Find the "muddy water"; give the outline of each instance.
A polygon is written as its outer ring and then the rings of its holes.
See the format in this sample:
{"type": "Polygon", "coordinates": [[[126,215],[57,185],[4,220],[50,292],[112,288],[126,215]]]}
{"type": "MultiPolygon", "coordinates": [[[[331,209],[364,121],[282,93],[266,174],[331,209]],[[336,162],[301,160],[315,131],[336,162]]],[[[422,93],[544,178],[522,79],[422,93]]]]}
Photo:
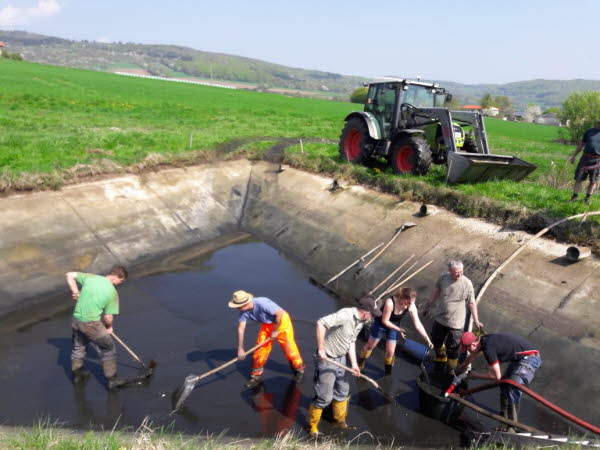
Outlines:
{"type": "MultiPolygon", "coordinates": [[[[312,384],[315,320],[343,306],[309,283],[306,276],[298,266],[266,244],[248,238],[216,250],[192,249],[133,270],[135,276],[120,287],[121,311],[115,322],[115,333],[145,360],[155,359],[158,363],[154,377],[141,384],[110,393],[105,390],[100,363],[91,351],[85,364],[93,376],[83,388],[74,388],[70,381],[70,309],[36,324],[4,335],[0,343],[0,424],[29,425],[40,419],[76,428],[137,428],[146,416],[156,426],[171,425],[173,431],[192,433],[210,433],[246,437],[270,436],[287,428],[303,426],[313,392],[312,384]],[[182,383],[186,375],[206,372],[235,357],[237,316],[226,304],[232,292],[242,288],[257,295],[270,297],[289,312],[293,321],[297,342],[307,365],[306,377],[298,386],[292,382],[290,369],[277,343],[266,366],[264,384],[257,389],[245,391],[242,386],[250,370],[249,358],[201,381],[186,402],[183,411],[171,416],[171,392],[182,383]]],[[[453,429],[418,413],[418,392],[414,381],[419,371],[416,365],[398,358],[393,376],[383,377],[383,354],[379,348],[371,358],[365,374],[379,380],[383,389],[397,396],[401,406],[394,406],[363,382],[354,380],[348,421],[358,428],[349,438],[366,431],[377,440],[397,445],[454,446],[459,444],[459,433],[453,429]]],[[[119,347],[119,374],[126,376],[137,374],[137,364],[119,347]]],[[[249,322],[246,332],[246,347],[253,345],[258,326],[249,322]]],[[[331,424],[325,419],[320,427],[325,433],[333,431],[331,424]]],[[[68,302],[66,294],[56,301],[68,302]]]]}

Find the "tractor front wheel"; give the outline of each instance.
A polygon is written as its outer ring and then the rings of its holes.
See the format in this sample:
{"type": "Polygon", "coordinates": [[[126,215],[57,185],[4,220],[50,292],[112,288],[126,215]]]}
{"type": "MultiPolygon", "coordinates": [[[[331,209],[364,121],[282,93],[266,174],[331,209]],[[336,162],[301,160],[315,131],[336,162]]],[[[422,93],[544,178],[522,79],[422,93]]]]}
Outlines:
{"type": "Polygon", "coordinates": [[[339,144],[339,154],[342,159],[357,164],[367,164],[371,158],[369,151],[374,144],[374,140],[370,137],[366,123],[362,119],[356,118],[348,120],[341,134],[339,144]]]}
{"type": "Polygon", "coordinates": [[[392,144],[392,148],[390,154],[390,163],[395,174],[406,174],[411,173],[415,175],[427,175],[432,162],[432,157],[431,150],[424,137],[410,136],[403,136],[392,144]]]}

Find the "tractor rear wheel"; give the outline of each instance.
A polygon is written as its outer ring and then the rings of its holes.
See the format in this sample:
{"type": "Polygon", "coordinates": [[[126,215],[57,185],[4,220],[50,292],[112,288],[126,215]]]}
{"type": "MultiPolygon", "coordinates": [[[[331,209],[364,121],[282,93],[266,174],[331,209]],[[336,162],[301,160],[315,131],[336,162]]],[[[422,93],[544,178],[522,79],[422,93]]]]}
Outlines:
{"type": "Polygon", "coordinates": [[[369,152],[375,142],[370,136],[366,124],[362,119],[356,118],[348,120],[341,134],[339,144],[339,154],[342,159],[357,164],[367,164],[372,159],[369,152]]]}
{"type": "Polygon", "coordinates": [[[411,173],[415,175],[427,175],[432,162],[432,157],[431,150],[425,139],[419,136],[410,135],[402,137],[392,144],[392,148],[390,154],[390,163],[395,174],[406,174],[411,173]]]}

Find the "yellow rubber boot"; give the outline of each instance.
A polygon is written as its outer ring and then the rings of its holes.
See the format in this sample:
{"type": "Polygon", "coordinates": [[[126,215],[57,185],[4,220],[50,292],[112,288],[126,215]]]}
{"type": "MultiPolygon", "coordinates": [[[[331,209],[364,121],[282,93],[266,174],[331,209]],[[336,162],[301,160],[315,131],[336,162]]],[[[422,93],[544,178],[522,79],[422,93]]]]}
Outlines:
{"type": "Polygon", "coordinates": [[[348,425],[346,420],[347,418],[348,410],[349,398],[343,401],[339,401],[333,400],[332,405],[333,418],[337,427],[346,430],[350,430],[355,428],[348,425]]]}
{"type": "Polygon", "coordinates": [[[449,373],[453,373],[458,364],[458,359],[448,358],[447,361],[447,372],[449,373]]]}
{"type": "Polygon", "coordinates": [[[309,433],[313,436],[317,436],[319,433],[318,429],[318,425],[320,421],[323,409],[318,408],[311,404],[308,410],[307,418],[308,428],[309,433]]]}
{"type": "Polygon", "coordinates": [[[439,372],[443,372],[447,361],[447,357],[445,345],[440,346],[442,347],[436,347],[434,348],[435,352],[434,365],[434,371],[439,372]]]}
{"type": "Polygon", "coordinates": [[[435,352],[435,357],[434,361],[439,362],[443,362],[444,364],[447,360],[447,356],[445,344],[440,347],[436,347],[434,348],[435,352]]]}
{"type": "Polygon", "coordinates": [[[362,371],[364,368],[366,364],[366,360],[369,358],[372,352],[370,351],[361,351],[360,355],[357,362],[358,364],[359,369],[362,371]]]}
{"type": "Polygon", "coordinates": [[[384,370],[385,368],[385,375],[391,375],[392,373],[393,368],[395,360],[395,357],[393,356],[389,358],[385,358],[385,365],[384,370]]]}

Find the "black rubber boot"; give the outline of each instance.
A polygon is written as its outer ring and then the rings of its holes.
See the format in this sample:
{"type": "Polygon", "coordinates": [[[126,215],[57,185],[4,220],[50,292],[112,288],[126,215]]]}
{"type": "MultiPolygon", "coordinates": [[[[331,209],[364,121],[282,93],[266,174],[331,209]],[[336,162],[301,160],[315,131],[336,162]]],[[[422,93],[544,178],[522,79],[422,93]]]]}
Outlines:
{"type": "MultiPolygon", "coordinates": [[[[505,418],[507,419],[509,418],[508,409],[508,400],[501,392],[500,397],[500,415],[505,418]]],[[[508,425],[504,424],[502,424],[498,429],[501,431],[508,431],[508,425]]]]}
{"type": "Polygon", "coordinates": [[[295,381],[293,382],[299,383],[301,382],[304,376],[304,368],[295,370],[294,376],[293,380],[295,381]]]}
{"type": "Polygon", "coordinates": [[[73,371],[73,383],[76,385],[81,385],[85,384],[88,380],[90,376],[90,372],[82,368],[76,369],[78,370],[73,371]]]}
{"type": "Polygon", "coordinates": [[[108,382],[107,386],[109,391],[113,391],[123,386],[127,383],[127,380],[120,378],[115,375],[115,376],[108,378],[108,382]]]}
{"type": "MultiPolygon", "coordinates": [[[[518,422],[518,420],[519,404],[509,403],[508,404],[508,419],[512,420],[513,421],[518,422]]],[[[511,433],[516,433],[516,431],[514,427],[510,426],[506,430],[511,433]]]]}
{"type": "Polygon", "coordinates": [[[260,375],[256,376],[252,375],[249,379],[244,385],[245,388],[249,389],[255,387],[261,383],[262,381],[262,376],[260,375]]]}

